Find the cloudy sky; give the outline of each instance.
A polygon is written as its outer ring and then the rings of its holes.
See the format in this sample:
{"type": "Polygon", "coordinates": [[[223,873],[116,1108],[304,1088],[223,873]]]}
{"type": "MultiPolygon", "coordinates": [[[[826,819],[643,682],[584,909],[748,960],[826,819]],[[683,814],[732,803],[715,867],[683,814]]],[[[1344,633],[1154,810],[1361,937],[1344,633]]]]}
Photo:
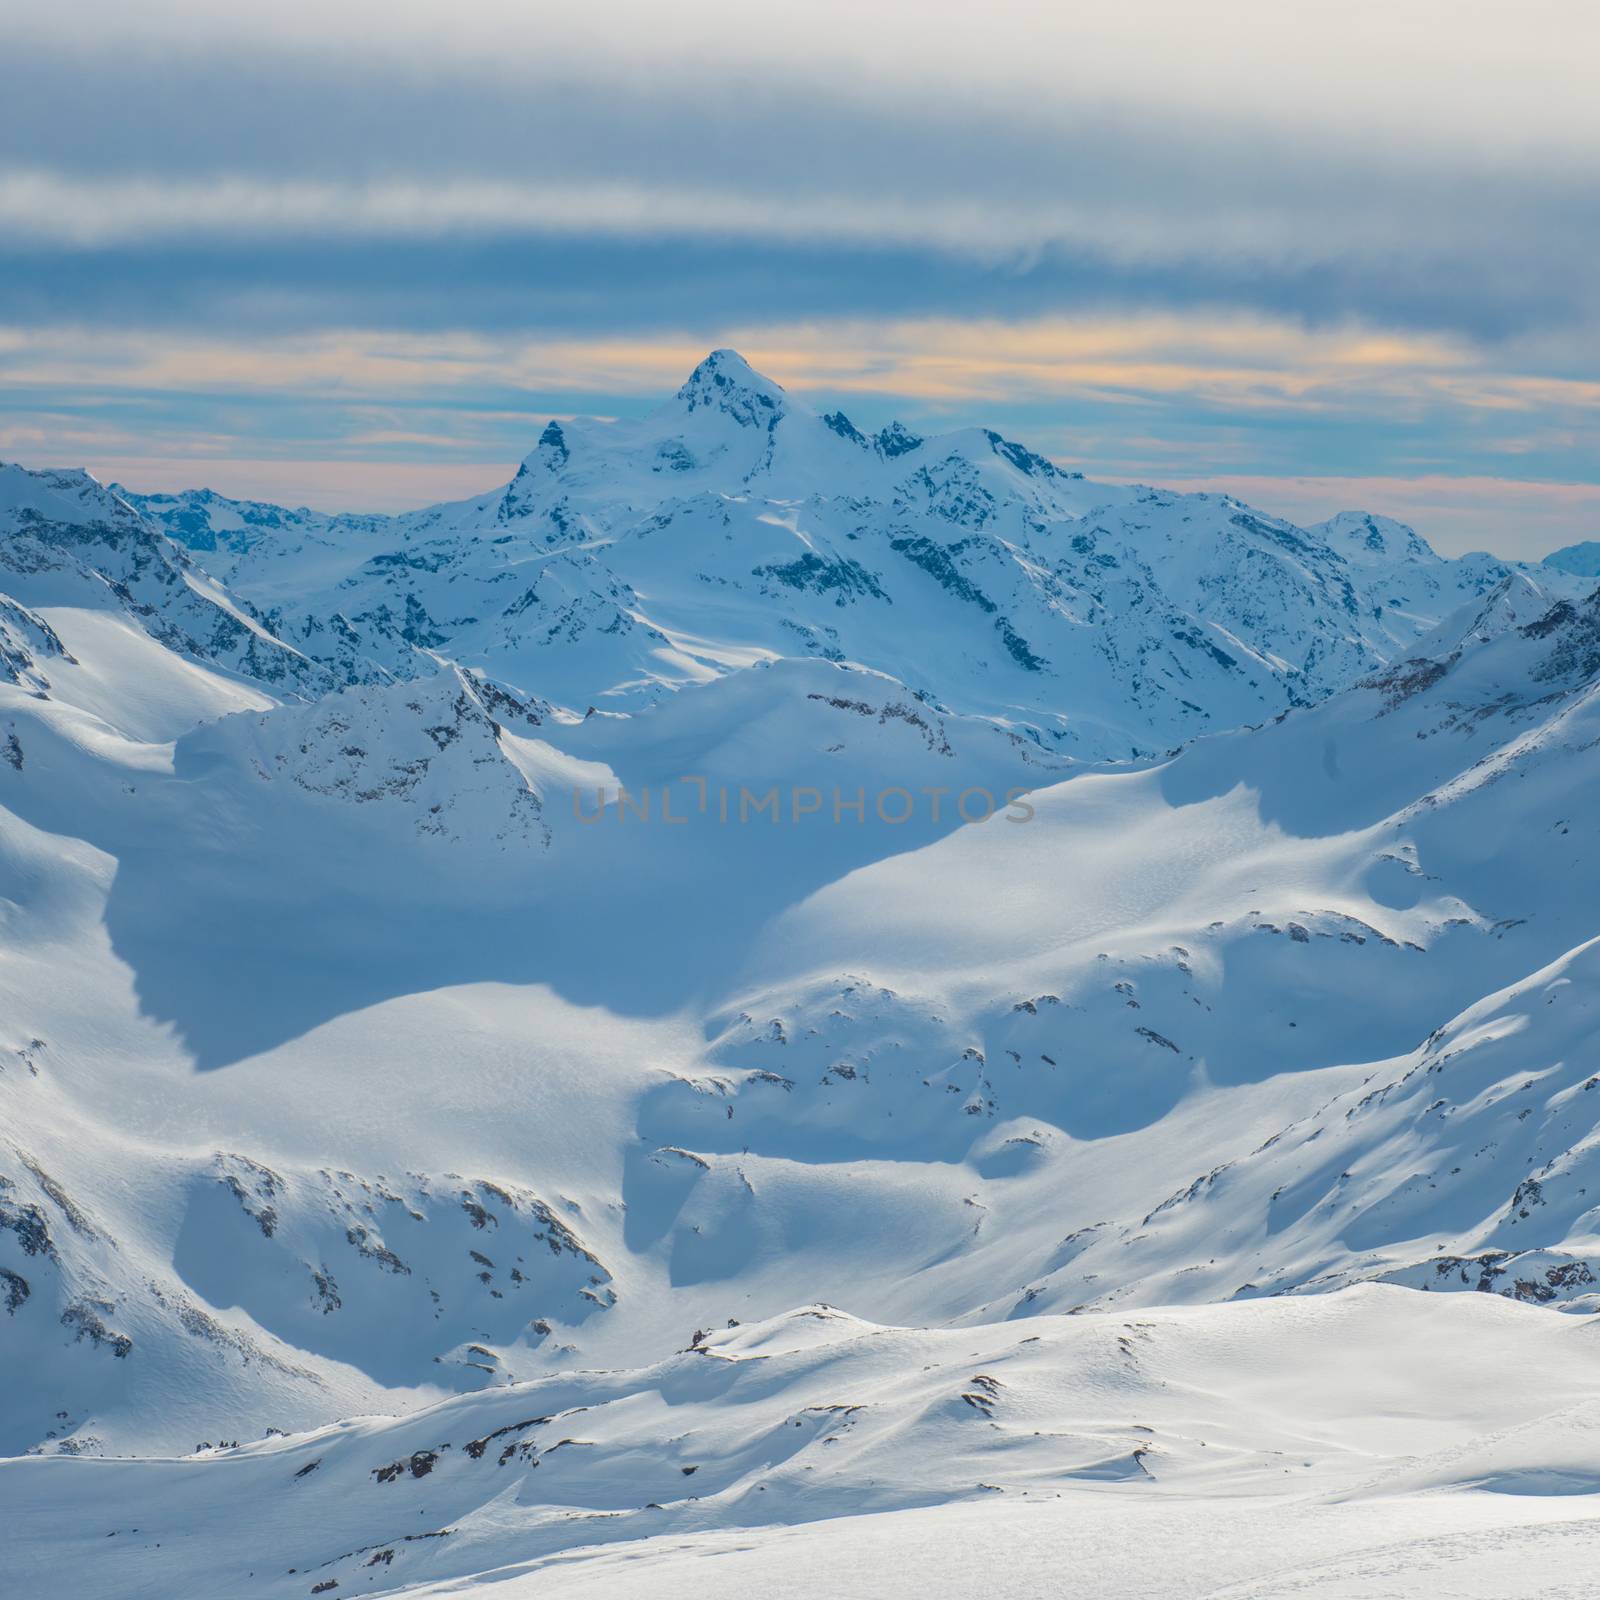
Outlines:
{"type": "Polygon", "coordinates": [[[1307,517],[1358,504],[1412,519],[1440,548],[1534,555],[1600,531],[1600,9],[1589,0],[1120,0],[1115,4],[850,0],[614,0],[586,6],[529,0],[280,0],[224,6],[181,0],[75,0],[10,16],[0,66],[0,458],[79,464],[142,489],[198,485],[330,507],[398,508],[485,487],[510,470],[550,415],[626,415],[658,401],[711,346],[729,344],[812,404],[843,405],[862,425],[991,423],[1091,475],[1231,489],[1270,509],[1307,517]]]}

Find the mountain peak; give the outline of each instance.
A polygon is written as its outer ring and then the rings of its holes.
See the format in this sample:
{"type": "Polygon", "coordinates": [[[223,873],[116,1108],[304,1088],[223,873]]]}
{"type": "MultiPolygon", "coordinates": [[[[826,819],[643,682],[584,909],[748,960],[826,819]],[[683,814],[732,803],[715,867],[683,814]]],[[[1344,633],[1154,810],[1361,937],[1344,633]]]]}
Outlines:
{"type": "Polygon", "coordinates": [[[1440,559],[1430,545],[1411,527],[1390,517],[1357,510],[1346,510],[1310,528],[1348,560],[1366,562],[1400,559],[1436,564],[1440,559]]]}
{"type": "Polygon", "coordinates": [[[1589,540],[1576,543],[1558,550],[1543,558],[1543,565],[1559,571],[1582,577],[1600,577],[1600,541],[1589,540]]]}
{"type": "Polygon", "coordinates": [[[736,351],[724,348],[712,351],[695,369],[677,392],[676,399],[690,411],[712,408],[724,411],[742,424],[771,427],[784,412],[787,402],[782,387],[759,373],[736,351]]]}
{"type": "Polygon", "coordinates": [[[98,521],[137,522],[137,513],[84,468],[28,469],[19,464],[0,462],[0,513],[20,520],[80,524],[98,521]]]}

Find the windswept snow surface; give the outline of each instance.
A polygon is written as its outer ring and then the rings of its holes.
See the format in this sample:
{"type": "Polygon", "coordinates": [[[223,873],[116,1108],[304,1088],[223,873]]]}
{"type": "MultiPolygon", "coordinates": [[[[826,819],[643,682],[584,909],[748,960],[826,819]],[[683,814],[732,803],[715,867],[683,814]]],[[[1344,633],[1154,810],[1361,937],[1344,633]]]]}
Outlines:
{"type": "Polygon", "coordinates": [[[63,1544],[77,1542],[80,1591],[163,1600],[215,1594],[686,1594],[790,1594],[815,1581],[826,1594],[954,1593],[971,1584],[996,1594],[1545,1594],[1598,1552],[1600,1378],[1588,1325],[1483,1296],[1454,1300],[1371,1286],[1327,1296],[1113,1316],[1045,1317],[947,1330],[885,1328],[822,1305],[713,1333],[644,1370],[566,1374],[460,1397],[399,1420],[367,1419],[249,1445],[211,1444],[185,1459],[22,1459],[0,1464],[11,1578],[44,1592],[63,1544]]]}
{"type": "Polygon", "coordinates": [[[1600,596],[1577,574],[1437,557],[1402,524],[1353,512],[1302,530],[1222,498],[1094,485],[983,429],[926,439],[815,415],[724,351],[646,420],[550,426],[510,486],[405,518],[336,518],[191,494],[128,496],[79,473],[0,470],[0,1351],[0,1520],[8,1584],[94,1595],[759,1593],[1580,1594],[1597,1550],[1600,1269],[1600,862],[1590,820],[1600,764],[1600,596]]]}

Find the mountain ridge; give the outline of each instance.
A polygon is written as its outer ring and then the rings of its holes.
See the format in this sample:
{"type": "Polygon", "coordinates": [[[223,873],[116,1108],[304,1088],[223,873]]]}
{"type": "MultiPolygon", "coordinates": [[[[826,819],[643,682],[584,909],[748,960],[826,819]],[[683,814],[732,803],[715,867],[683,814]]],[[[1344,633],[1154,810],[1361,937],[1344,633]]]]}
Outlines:
{"type": "Polygon", "coordinates": [[[714,351],[661,408],[632,423],[551,422],[503,490],[389,519],[333,518],[316,524],[247,504],[228,514],[245,535],[194,524],[199,505],[130,497],[176,537],[210,541],[219,577],[250,596],[268,624],[295,646],[360,682],[433,670],[428,652],[444,652],[527,695],[627,709],[760,653],[858,660],[968,713],[1022,719],[1062,753],[1089,760],[1153,755],[1206,730],[1262,719],[1316,698],[1393,658],[1463,600],[1496,584],[1514,567],[1480,556],[1445,562],[1400,523],[1353,513],[1304,530],[1226,498],[1092,483],[993,431],[974,427],[923,438],[895,422],[869,439],[839,413],[817,416],[731,351],[714,351]],[[965,674],[926,671],[939,651],[967,662],[965,674]]]}

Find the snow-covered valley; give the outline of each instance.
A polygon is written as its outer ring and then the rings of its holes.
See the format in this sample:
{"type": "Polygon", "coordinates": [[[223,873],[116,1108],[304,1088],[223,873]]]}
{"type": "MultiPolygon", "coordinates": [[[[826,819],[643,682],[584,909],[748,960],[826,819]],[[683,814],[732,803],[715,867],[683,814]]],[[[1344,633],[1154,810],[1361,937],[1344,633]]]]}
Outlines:
{"type": "Polygon", "coordinates": [[[551,424],[511,483],[471,501],[396,517],[332,517],[193,494],[125,495],[77,473],[0,468],[0,1346],[0,1521],[19,1593],[41,1593],[65,1564],[82,1595],[555,1594],[879,1593],[914,1545],[922,1592],[1118,1594],[1556,1594],[1594,1559],[1600,1368],[1600,862],[1587,802],[1600,780],[1600,592],[1578,572],[1437,554],[1401,524],[1357,512],[1301,529],[1226,498],[1092,483],[982,428],[931,438],[815,415],[727,351],[642,422],[551,424]]]}

